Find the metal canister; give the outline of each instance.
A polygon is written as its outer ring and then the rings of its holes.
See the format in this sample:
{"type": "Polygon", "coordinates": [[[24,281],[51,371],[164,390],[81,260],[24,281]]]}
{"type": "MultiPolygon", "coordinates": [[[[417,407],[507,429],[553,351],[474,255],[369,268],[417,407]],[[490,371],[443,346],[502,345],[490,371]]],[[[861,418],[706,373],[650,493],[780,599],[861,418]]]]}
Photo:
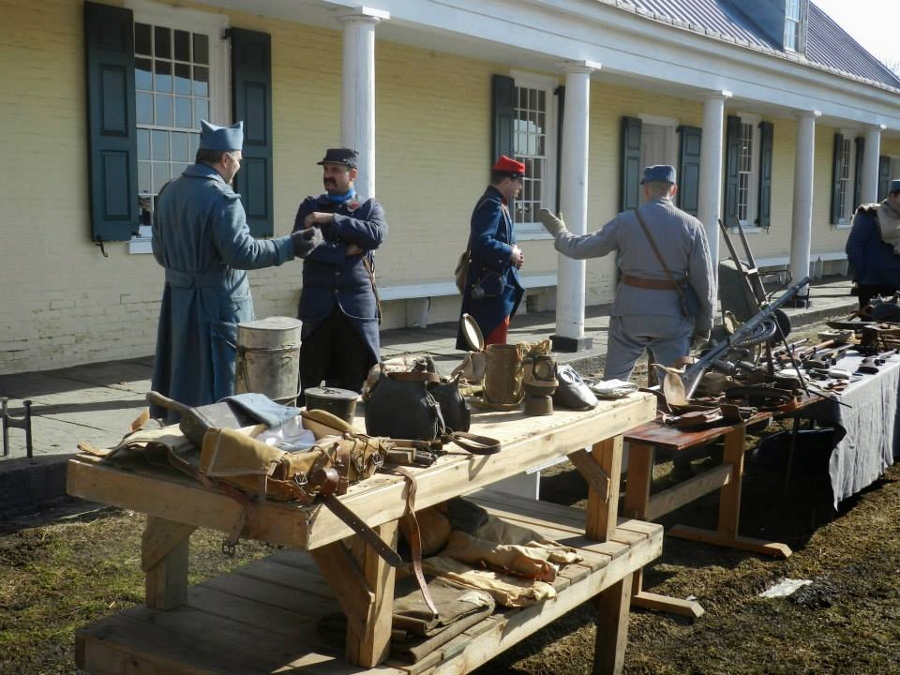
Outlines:
{"type": "Polygon", "coordinates": [[[494,405],[519,405],[523,398],[523,378],[524,374],[522,349],[518,345],[492,344],[486,348],[486,363],[484,383],[484,396],[487,403],[494,405]]]}
{"type": "Polygon", "coordinates": [[[318,387],[308,389],[304,392],[307,410],[321,409],[331,413],[345,421],[349,424],[353,424],[358,396],[357,392],[344,389],[329,387],[318,387]]]}

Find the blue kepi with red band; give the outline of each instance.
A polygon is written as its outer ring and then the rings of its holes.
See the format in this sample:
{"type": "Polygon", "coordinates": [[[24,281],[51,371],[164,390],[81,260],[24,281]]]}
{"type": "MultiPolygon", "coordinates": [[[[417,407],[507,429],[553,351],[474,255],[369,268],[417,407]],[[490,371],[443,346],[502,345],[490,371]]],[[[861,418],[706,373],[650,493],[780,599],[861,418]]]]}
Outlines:
{"type": "Polygon", "coordinates": [[[524,163],[513,159],[505,155],[501,155],[499,159],[495,163],[492,168],[492,172],[508,176],[514,178],[520,178],[524,177],[526,167],[524,163]]]}

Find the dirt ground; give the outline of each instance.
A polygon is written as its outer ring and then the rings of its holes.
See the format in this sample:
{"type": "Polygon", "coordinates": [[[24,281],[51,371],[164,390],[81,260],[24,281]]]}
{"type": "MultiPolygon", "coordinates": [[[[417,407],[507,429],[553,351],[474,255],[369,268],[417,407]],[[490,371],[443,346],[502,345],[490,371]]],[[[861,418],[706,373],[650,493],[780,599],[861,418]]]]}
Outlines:
{"type": "MultiPolygon", "coordinates": [[[[748,452],[741,513],[741,534],[789,544],[794,554],[783,560],[666,537],[662,556],[645,569],[644,588],[661,594],[698,600],[707,613],[694,621],[639,609],[632,610],[624,672],[630,675],[695,675],[787,674],[881,675],[900,674],[900,487],[900,464],[895,465],[872,487],[832,508],[830,488],[824,478],[824,453],[814,445],[786,482],[784,466],[758,461],[748,452]],[[760,593],[783,579],[807,580],[811,583],[787,598],[761,598],[760,593]]],[[[79,502],[64,502],[41,513],[0,523],[0,675],[75,674],[73,634],[78,627],[143,600],[143,579],[138,567],[143,515],[79,502]]],[[[579,675],[590,673],[594,636],[592,608],[589,602],[480,669],[479,675],[579,675]]],[[[243,541],[234,560],[221,555],[219,534],[198,530],[191,539],[191,582],[225,572],[271,551],[263,544],[243,541]]],[[[588,487],[569,464],[560,464],[542,479],[542,499],[583,507],[588,487]]],[[[664,517],[661,523],[714,527],[718,496],[714,492],[664,517]]],[[[659,461],[654,472],[656,490],[673,481],[671,461],[659,461]]],[[[700,455],[693,460],[693,471],[718,460],[700,455]]]]}

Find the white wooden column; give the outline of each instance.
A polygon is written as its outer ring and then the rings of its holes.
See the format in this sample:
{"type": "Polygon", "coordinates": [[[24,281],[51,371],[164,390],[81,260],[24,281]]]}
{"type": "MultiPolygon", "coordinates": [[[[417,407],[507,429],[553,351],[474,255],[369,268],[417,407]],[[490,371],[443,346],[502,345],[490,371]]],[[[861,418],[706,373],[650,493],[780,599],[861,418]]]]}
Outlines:
{"type": "MultiPolygon", "coordinates": [[[[587,233],[588,172],[590,105],[590,74],[600,68],[600,64],[584,61],[563,63],[561,67],[566,74],[565,105],[563,125],[560,202],[559,209],[564,215],[567,228],[575,234],[587,233]]],[[[559,254],[556,321],[556,332],[551,338],[554,351],[575,352],[590,348],[593,339],[584,335],[585,313],[585,261],[571,259],[559,254]]]]}
{"type": "Polygon", "coordinates": [[[359,156],[358,176],[354,186],[363,197],[375,196],[375,27],[379,22],[390,18],[390,13],[361,6],[357,10],[337,17],[343,28],[343,36],[341,145],[358,150],[359,156]]]}
{"type": "Polygon", "coordinates": [[[710,253],[717,279],[717,268],[719,257],[719,231],[718,220],[721,216],[723,169],[724,117],[725,101],[732,96],[731,92],[723,90],[707,94],[704,99],[701,151],[698,217],[703,224],[706,231],[710,249],[710,253]]]}
{"type": "Polygon", "coordinates": [[[869,128],[866,134],[863,160],[860,201],[862,203],[873,203],[877,201],[878,195],[878,174],[881,139],[881,134],[886,125],[880,125],[869,128]]]}
{"type": "MultiPolygon", "coordinates": [[[[813,188],[814,182],[815,138],[816,119],[822,114],[818,111],[809,111],[800,114],[795,148],[794,189],[790,258],[789,269],[795,283],[810,274],[810,264],[813,188]]],[[[809,291],[808,286],[798,292],[795,304],[807,304],[809,291]]]]}

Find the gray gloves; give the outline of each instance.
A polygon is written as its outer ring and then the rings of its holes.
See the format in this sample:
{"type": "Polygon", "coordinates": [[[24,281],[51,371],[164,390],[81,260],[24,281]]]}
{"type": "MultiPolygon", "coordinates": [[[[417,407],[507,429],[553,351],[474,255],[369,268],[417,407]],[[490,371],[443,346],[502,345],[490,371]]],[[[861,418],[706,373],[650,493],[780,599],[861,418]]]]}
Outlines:
{"type": "Polygon", "coordinates": [[[699,349],[708,343],[711,335],[710,331],[698,331],[692,334],[690,341],[691,348],[695,350],[699,349]]]}
{"type": "Polygon", "coordinates": [[[538,216],[540,221],[548,232],[555,238],[568,231],[562,217],[561,212],[558,217],[554,215],[543,207],[539,212],[538,216]]]}
{"type": "Polygon", "coordinates": [[[315,248],[323,242],[323,236],[321,230],[317,227],[311,227],[305,229],[297,230],[290,235],[293,243],[295,257],[305,258],[315,248]]]}

